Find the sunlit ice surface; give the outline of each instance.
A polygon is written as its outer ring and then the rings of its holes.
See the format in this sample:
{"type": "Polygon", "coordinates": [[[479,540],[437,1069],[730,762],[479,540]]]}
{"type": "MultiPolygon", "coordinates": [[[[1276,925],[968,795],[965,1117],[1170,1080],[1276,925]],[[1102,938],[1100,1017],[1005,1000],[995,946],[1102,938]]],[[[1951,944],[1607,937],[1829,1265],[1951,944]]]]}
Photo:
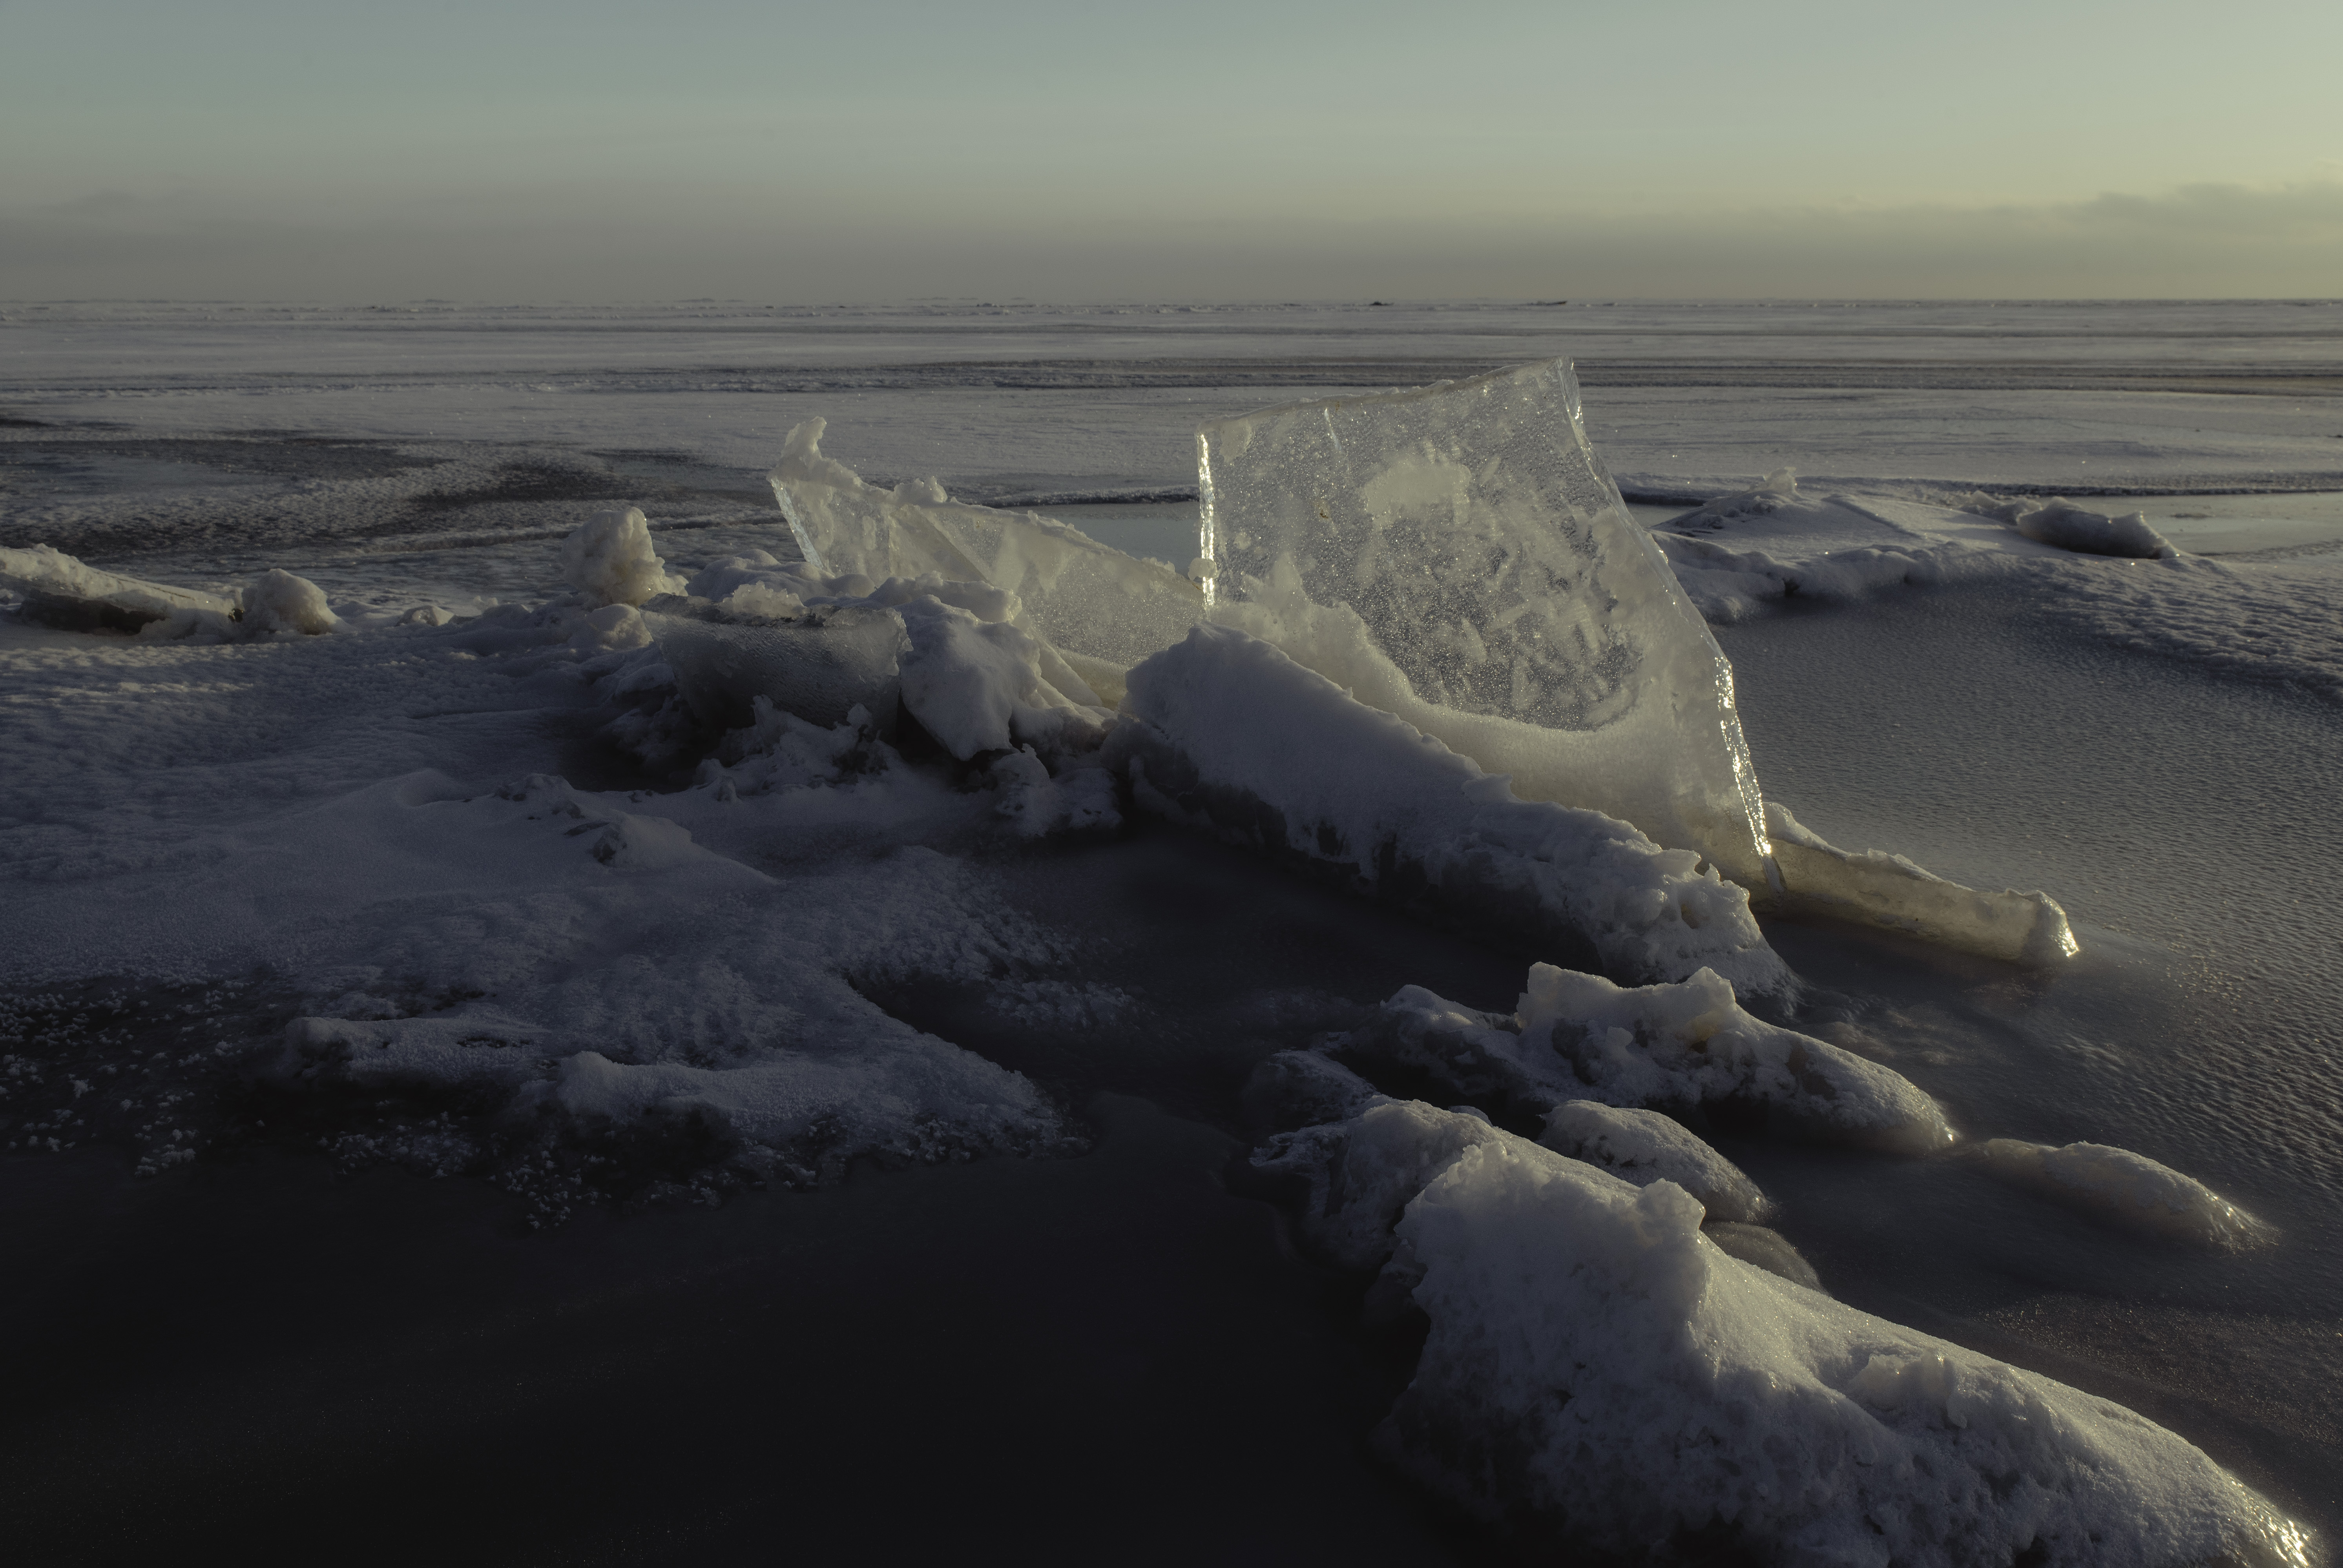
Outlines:
{"type": "MultiPolygon", "coordinates": [[[[1970,886],[2047,888],[2075,917],[2083,953],[2056,974],[2027,973],[1820,923],[1770,922],[1767,934],[1817,991],[1799,1027],[1885,1061],[1940,1099],[1964,1134],[2125,1145],[2200,1178],[2278,1228],[2281,1245],[2239,1257],[2177,1253],[2034,1201],[1959,1164],[1892,1165],[1720,1132],[1717,1142],[1784,1206],[1779,1224],[1842,1300],[2111,1396],[2181,1432],[2302,1519],[2330,1531],[2337,1449],[2331,1108],[2318,1068],[2337,1016],[2321,868],[2335,863],[2336,721],[2322,698],[2257,677],[2207,631],[2120,648],[2105,621],[2079,618],[2066,574],[1898,588],[1718,628],[1765,785],[1837,844],[1890,849],[1970,886]]],[[[301,337],[213,336],[226,360],[266,352],[268,375],[125,336],[144,368],[108,391],[42,374],[0,389],[8,447],[7,544],[45,537],[122,570],[198,584],[287,566],[347,601],[537,601],[562,588],[554,545],[591,506],[639,501],[678,570],[793,540],[758,493],[784,427],[800,413],[830,415],[834,447],[890,482],[938,475],[953,496],[1018,502],[1138,493],[1177,529],[1182,445],[1196,424],[1283,397],[1422,381],[1434,347],[1460,371],[1514,352],[1426,310],[1387,330],[1330,309],[1307,319],[1383,354],[1378,378],[1293,357],[1290,314],[1212,324],[1246,361],[1243,375],[1191,367],[1174,387],[1162,339],[1131,335],[1154,368],[1077,367],[1123,386],[1009,390],[923,363],[979,342],[1065,347],[1074,327],[936,314],[936,333],[861,388],[708,387],[688,350],[598,382],[596,320],[561,326],[578,383],[565,388],[490,358],[427,389],[303,370],[301,337]]],[[[977,861],[1002,901],[1076,957],[1028,946],[1006,985],[980,967],[866,980],[896,1016],[1080,1101],[1097,1088],[1138,1093],[1191,1125],[1228,1127],[1244,1067],[1408,983],[1509,1010],[1520,963],[1288,882],[1235,855],[1145,832],[1134,843],[977,861]]],[[[2317,485],[2316,409],[2188,389],[2211,431],[2174,429],[2162,400],[2107,390],[2014,387],[1975,419],[1930,387],[1951,360],[1975,358],[1973,317],[1935,366],[1879,371],[1872,406],[1914,442],[1857,441],[1816,395],[1671,385],[1668,367],[1589,374],[1595,434],[1633,496],[1720,492],[1799,461],[1809,490],[1839,480],[2088,487],[2091,469],[2121,447],[2136,487],[2281,471],[2317,485]]],[[[400,735],[370,755],[316,730],[314,768],[273,769],[295,799],[432,765],[481,791],[539,768],[587,785],[644,785],[575,735],[518,735],[560,699],[492,696],[501,677],[454,701],[412,702],[394,681],[336,689],[359,713],[396,714],[400,735]]],[[[142,729],[56,772],[18,774],[19,816],[110,821],[125,874],[206,826],[166,800],[156,826],[118,807],[170,794],[152,782],[187,696],[93,698],[74,699],[142,729]]],[[[438,1108],[348,1106],[299,1128],[362,1166],[362,1140],[408,1151],[438,1108]]],[[[283,1014],[221,994],[198,968],[170,1004],[225,1040],[274,1028],[283,1014]]],[[[886,841],[865,825],[807,823],[755,863],[820,865],[886,841]]],[[[1666,340],[1654,360],[1722,355],[1689,315],[1642,324],[1666,340]]],[[[2275,563],[2237,592],[2318,591],[2314,553],[2275,563]]],[[[118,652],[12,625],[12,656],[118,652]]],[[[180,1079],[135,1090],[134,1141],[180,1079]]],[[[248,793],[203,804],[213,818],[267,814],[248,793]]],[[[102,1100],[59,1085],[59,1105],[91,1126],[102,1100]]],[[[1104,1116],[1101,1151],[1152,1147],[1104,1116]]],[[[900,1217],[926,1201],[872,1174],[900,1217]]],[[[165,1164],[167,1181],[207,1180],[201,1161],[165,1164]]],[[[2098,339],[2074,362],[2136,352],[2098,339]]],[[[266,1191],[305,1192],[297,1163],[266,1191]]],[[[789,1200],[762,1199],[724,1213],[777,1212],[789,1200]]],[[[231,729],[256,756],[280,743],[231,729]]],[[[589,1245],[579,1290],[606,1267],[589,1245]]],[[[2198,611],[2144,594],[2142,610],[2198,611]]]]}

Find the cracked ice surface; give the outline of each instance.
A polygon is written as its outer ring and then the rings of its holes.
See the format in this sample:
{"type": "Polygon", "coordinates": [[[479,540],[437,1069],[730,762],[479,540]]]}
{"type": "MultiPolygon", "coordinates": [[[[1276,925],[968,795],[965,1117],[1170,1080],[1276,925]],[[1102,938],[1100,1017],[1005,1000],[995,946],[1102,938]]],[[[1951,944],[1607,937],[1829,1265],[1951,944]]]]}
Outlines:
{"type": "Polygon", "coordinates": [[[1203,547],[1212,617],[1274,642],[1295,658],[1512,781],[1521,796],[1597,809],[1632,823],[1664,846],[1696,850],[1744,886],[1765,887],[1768,852],[1760,797],[1735,706],[1731,668],[1647,535],[1633,522],[1584,432],[1575,382],[1566,360],[1552,360],[1425,388],[1286,406],[1208,426],[1198,436],[1203,547]]]}

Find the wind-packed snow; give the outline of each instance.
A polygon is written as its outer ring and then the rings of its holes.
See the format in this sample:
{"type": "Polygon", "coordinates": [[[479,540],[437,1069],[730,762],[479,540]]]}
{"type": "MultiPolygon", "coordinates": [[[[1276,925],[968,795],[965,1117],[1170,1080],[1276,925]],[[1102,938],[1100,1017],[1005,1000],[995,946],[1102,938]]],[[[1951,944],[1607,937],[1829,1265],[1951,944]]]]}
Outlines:
{"type": "Polygon", "coordinates": [[[1702,1234],[1703,1205],[1671,1180],[1638,1187],[1473,1118],[1397,1101],[1273,1141],[1256,1161],[1304,1181],[1303,1231],[1325,1253],[1355,1268],[1383,1262],[1384,1288],[1407,1299],[1429,1322],[1421,1362],[1376,1438],[1401,1466],[1463,1505],[1492,1516],[1526,1509],[1566,1525],[1572,1541],[1619,1552],[1661,1551],[1696,1533],[1744,1547],[1764,1561],[1876,1564],[2294,1563],[2305,1560],[2303,1535],[2187,1442],[2118,1405],[1856,1311],[1730,1257],[1702,1234]]]}
{"type": "Polygon", "coordinates": [[[2266,1244],[2274,1239],[2271,1229],[2197,1181],[2137,1153],[2097,1143],[2078,1142],[2056,1148],[2016,1140],[1994,1139],[1978,1145],[1974,1155],[1998,1177],[2042,1195],[2155,1235],[2228,1250],[2266,1244]]]}
{"type": "Polygon", "coordinates": [[[1706,967],[1757,992],[1782,988],[1788,975],[1758,930],[1745,894],[1686,849],[1663,849],[1626,824],[1595,812],[1517,798],[1503,777],[1492,775],[1398,718],[1361,702],[1269,644],[1228,626],[1208,625],[1131,671],[1124,721],[1110,739],[1110,752],[1130,773],[1141,801],[1176,818],[1212,825],[1272,850],[1328,867],[1385,896],[1426,905],[1633,977],[1681,978],[1706,967]]]}

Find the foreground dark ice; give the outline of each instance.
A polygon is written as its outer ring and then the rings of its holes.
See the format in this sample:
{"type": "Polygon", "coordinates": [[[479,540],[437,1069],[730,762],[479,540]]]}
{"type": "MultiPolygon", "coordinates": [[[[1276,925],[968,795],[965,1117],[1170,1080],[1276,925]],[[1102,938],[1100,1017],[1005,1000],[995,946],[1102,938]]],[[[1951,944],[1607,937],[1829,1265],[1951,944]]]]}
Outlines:
{"type": "MultiPolygon", "coordinates": [[[[2240,1260],[2174,1254],[1945,1168],[1903,1181],[1890,1166],[1848,1182],[1825,1156],[1764,1141],[1719,1143],[1785,1207],[1781,1224],[1841,1299],[2108,1394],[2176,1428],[2314,1524],[2333,1465],[2334,1351],[2318,1329],[2331,1288],[2326,1208],[2333,1124],[2318,1059],[2332,1038],[2333,963],[2314,920],[2335,831],[2317,802],[2336,774],[2333,711],[2317,694],[2255,679],[2237,648],[2197,648],[2134,613],[2127,654],[2077,605],[2110,595],[2097,581],[2056,575],[1893,588],[1859,601],[1765,614],[1721,628],[1766,786],[1840,842],[1881,844],[1973,885],[2050,887],[2077,916],[2085,956],[2053,985],[2014,985],[2009,972],[1818,927],[1767,930],[1799,972],[1848,999],[1831,1035],[1923,1083],[1966,1132],[2142,1148],[2241,1200],[2287,1236],[2282,1249],[2240,1260]]],[[[297,668],[274,646],[131,673],[123,655],[18,631],[12,688],[77,694],[27,730],[64,765],[17,783],[44,934],[24,954],[175,950],[171,1001],[258,1036],[290,998],[205,999],[213,957],[290,914],[310,945],[352,911],[351,890],[301,872],[248,801],[320,802],[421,766],[488,789],[529,771],[564,772],[581,789],[630,782],[593,774],[587,696],[548,668],[522,681],[449,668],[451,702],[399,705],[402,673],[335,649],[324,668],[297,668]]],[[[1057,852],[1031,874],[978,857],[985,882],[1034,929],[1004,938],[1001,913],[923,864],[881,871],[915,900],[977,900],[930,956],[861,980],[868,1002],[1025,1076],[1078,1111],[1096,1088],[1136,1090],[1177,1112],[1231,1124],[1234,1088],[1255,1053],[1351,1021],[1355,1010],[1413,982],[1493,1009],[1509,1006],[1521,966],[1481,957],[1443,976],[1432,936],[1390,922],[1382,967],[1266,950],[1228,974],[1236,944],[1177,955],[1160,911],[1212,928],[1279,883],[1227,857],[1189,904],[1143,899],[1116,913],[1157,933],[1111,967],[1084,946],[1110,925],[1081,912],[1086,851],[1057,852]],[[1198,969],[1223,971],[1234,1027],[1195,990],[1198,969]]],[[[866,822],[795,821],[803,862],[815,865],[904,831],[963,853],[972,825],[946,801],[908,800],[880,835],[866,822]]],[[[301,1131],[363,1163],[366,1143],[427,1167],[420,1124],[450,1107],[342,1105],[301,1131]]],[[[137,1117],[114,1130],[161,1157],[153,1096],[216,1094],[200,1068],[156,1069],[139,1029],[137,1117]]],[[[2217,624],[2221,590],[2255,604],[2319,593],[2310,561],[2174,602],[2176,625],[2217,624]]],[[[526,568],[527,545],[439,546],[434,570],[475,557],[483,580],[526,568]]],[[[1299,890],[1292,923],[1353,932],[1375,916],[1299,890]]],[[[25,987],[97,1017],[83,1031],[126,1029],[87,1002],[120,990],[57,990],[55,970],[25,987]]],[[[621,1036],[645,1005],[613,974],[588,985],[621,1036]]],[[[2315,666],[2320,649],[2298,638],[2270,661],[2315,666]]],[[[233,1154],[267,1141],[250,1129],[211,1147],[233,1154]]],[[[724,530],[722,555],[758,537],[755,523],[724,530]]],[[[508,1184],[569,1191],[509,1164],[508,1184]]],[[[445,933],[476,917],[427,910],[445,933]]],[[[202,1159],[173,1181],[216,1181],[202,1159]]],[[[1745,542],[1788,557],[1776,536],[1745,542]]]]}

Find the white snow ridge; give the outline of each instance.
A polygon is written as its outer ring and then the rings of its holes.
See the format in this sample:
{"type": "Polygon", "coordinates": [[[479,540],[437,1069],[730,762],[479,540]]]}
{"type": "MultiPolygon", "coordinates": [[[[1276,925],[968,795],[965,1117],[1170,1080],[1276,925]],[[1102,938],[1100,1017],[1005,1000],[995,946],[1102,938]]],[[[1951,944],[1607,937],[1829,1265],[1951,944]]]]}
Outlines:
{"type": "Polygon", "coordinates": [[[1851,1309],[1728,1255],[1702,1235],[1702,1203],[1671,1180],[1639,1187],[1470,1117],[1419,1103],[1384,1102],[1343,1121],[1281,1136],[1255,1158],[1261,1168],[1301,1180],[1303,1230],[1326,1254],[1356,1267],[1382,1261],[1383,1288],[1422,1312],[1430,1328],[1414,1377],[1376,1435],[1388,1456],[1429,1485],[1484,1515],[1544,1514],[1587,1545],[1662,1554],[1693,1541],[1731,1541],[1768,1562],[1864,1565],[2295,1563],[2308,1560],[2304,1535],[2188,1443],[2122,1407],[1851,1309]]]}

